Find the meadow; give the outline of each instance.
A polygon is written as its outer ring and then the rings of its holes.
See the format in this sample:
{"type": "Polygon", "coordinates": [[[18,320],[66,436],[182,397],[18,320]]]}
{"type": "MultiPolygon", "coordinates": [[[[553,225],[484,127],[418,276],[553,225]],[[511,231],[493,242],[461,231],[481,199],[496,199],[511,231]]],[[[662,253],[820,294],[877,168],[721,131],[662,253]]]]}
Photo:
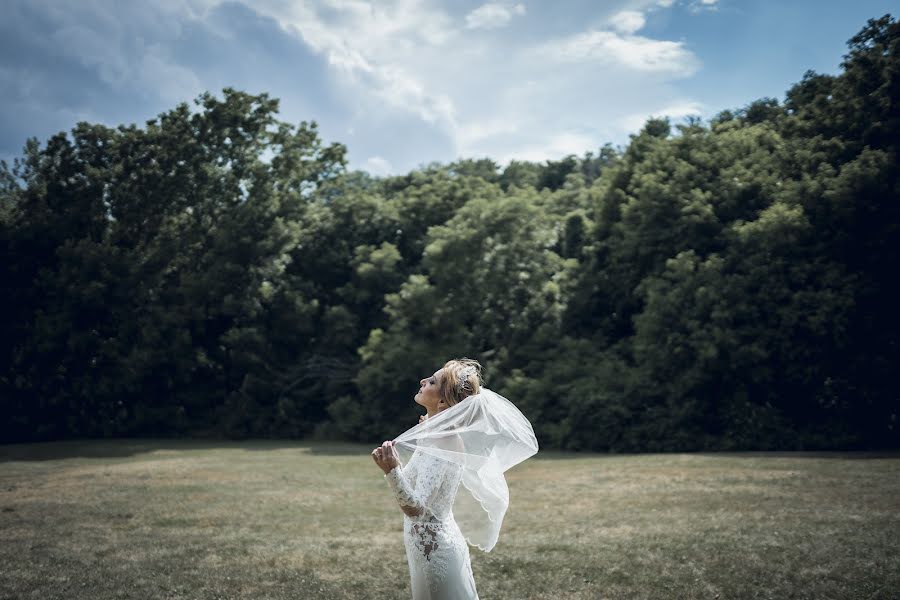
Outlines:
{"type": "MultiPolygon", "coordinates": [[[[0,599],[208,599],[409,598],[408,572],[401,536],[402,516],[365,445],[274,441],[190,441],[143,439],[7,445],[0,447],[0,599]]],[[[828,453],[576,454],[543,452],[507,472],[511,501],[498,544],[490,554],[471,549],[476,582],[482,599],[817,599],[900,599],[900,454],[828,453]]]]}

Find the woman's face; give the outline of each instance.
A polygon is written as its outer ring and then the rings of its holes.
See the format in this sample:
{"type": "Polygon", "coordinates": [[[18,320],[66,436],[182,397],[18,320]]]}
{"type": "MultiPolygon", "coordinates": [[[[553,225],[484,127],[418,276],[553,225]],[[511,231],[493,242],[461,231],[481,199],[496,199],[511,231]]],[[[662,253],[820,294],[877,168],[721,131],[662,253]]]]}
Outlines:
{"type": "Polygon", "coordinates": [[[420,380],[420,389],[414,398],[415,402],[426,408],[429,413],[435,413],[447,407],[440,398],[439,391],[439,385],[444,371],[440,369],[432,375],[420,380]]]}

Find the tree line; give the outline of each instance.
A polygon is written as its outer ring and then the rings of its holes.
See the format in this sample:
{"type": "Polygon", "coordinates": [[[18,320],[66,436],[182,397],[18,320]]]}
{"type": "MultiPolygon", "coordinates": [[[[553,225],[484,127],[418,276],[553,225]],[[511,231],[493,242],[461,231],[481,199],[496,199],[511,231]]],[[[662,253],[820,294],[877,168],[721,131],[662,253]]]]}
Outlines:
{"type": "Polygon", "coordinates": [[[145,436],[309,437],[366,441],[386,440],[415,423],[417,382],[450,357],[470,356],[483,362],[487,385],[514,401],[532,421],[542,448],[605,451],[885,448],[898,446],[900,182],[900,24],[887,15],[870,21],[851,39],[838,76],[807,71],[782,100],[763,98],[709,120],[649,119],[626,146],[541,163],[514,161],[503,168],[488,158],[425,165],[401,176],[377,177],[347,169],[345,145],[323,143],[313,121],[294,125],[278,120],[278,100],[229,88],[176,107],[139,127],[80,123],[70,132],[27,142],[21,159],[0,165],[0,243],[4,309],[0,329],[0,439],[6,442],[78,437],[145,436]]]}

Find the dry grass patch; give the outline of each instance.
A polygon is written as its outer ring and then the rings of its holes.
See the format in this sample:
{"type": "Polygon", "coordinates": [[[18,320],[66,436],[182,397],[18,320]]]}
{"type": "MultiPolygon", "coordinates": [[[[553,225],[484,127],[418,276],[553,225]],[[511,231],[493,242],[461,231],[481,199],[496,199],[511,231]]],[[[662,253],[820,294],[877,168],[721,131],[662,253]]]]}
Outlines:
{"type": "MultiPolygon", "coordinates": [[[[70,599],[357,598],[409,598],[408,574],[400,530],[402,518],[365,446],[336,444],[124,440],[7,446],[0,450],[0,527],[5,542],[0,548],[0,598],[70,599]]],[[[897,598],[900,587],[900,456],[749,454],[574,455],[544,452],[507,473],[512,501],[498,545],[489,555],[472,548],[473,567],[482,600],[509,598],[709,599],[750,598],[897,598]]]]}

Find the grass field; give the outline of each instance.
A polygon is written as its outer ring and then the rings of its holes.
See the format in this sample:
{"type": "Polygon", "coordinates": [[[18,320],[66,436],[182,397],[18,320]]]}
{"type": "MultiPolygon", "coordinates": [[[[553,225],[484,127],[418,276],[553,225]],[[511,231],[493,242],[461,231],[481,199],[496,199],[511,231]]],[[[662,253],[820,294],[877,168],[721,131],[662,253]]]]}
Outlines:
{"type": "MultiPolygon", "coordinates": [[[[203,442],[160,440],[115,440],[0,446],[0,599],[206,599],[409,598],[409,579],[401,532],[402,516],[366,446],[291,442],[203,442]]],[[[591,455],[543,452],[506,473],[512,498],[498,544],[490,554],[471,549],[473,569],[482,600],[530,598],[688,599],[807,598],[900,599],[900,455],[828,454],[703,454],[591,455]]]]}

